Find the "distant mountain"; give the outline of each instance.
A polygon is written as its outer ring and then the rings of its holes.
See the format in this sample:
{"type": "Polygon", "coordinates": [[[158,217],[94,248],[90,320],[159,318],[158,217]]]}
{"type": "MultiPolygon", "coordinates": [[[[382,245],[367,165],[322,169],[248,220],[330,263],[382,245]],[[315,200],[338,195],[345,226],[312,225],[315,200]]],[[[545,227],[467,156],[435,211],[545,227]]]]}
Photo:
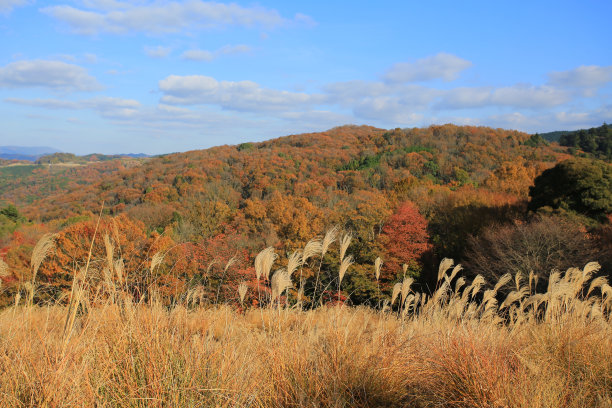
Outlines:
{"type": "Polygon", "coordinates": [[[0,159],[13,160],[22,160],[35,161],[42,156],[47,154],[51,154],[60,152],[60,150],[51,147],[41,146],[0,146],[0,159]]]}
{"type": "Polygon", "coordinates": [[[71,153],[63,153],[59,150],[53,147],[39,146],[30,147],[24,146],[0,146],[0,160],[22,160],[41,163],[42,164],[68,162],[80,162],[103,161],[126,157],[135,158],[146,158],[152,156],[142,153],[113,154],[109,155],[95,153],[81,156],[78,156],[71,153]]]}
{"type": "Polygon", "coordinates": [[[54,153],[52,154],[44,155],[35,160],[36,164],[47,164],[70,163],[74,163],[83,164],[91,162],[99,162],[125,158],[146,158],[151,156],[142,153],[136,154],[131,153],[129,154],[121,154],[105,155],[96,153],[80,156],[70,153],[54,153]]]}
{"type": "Polygon", "coordinates": [[[142,153],[129,153],[125,154],[121,154],[120,156],[130,157],[135,158],[142,158],[151,157],[153,156],[142,153]]]}

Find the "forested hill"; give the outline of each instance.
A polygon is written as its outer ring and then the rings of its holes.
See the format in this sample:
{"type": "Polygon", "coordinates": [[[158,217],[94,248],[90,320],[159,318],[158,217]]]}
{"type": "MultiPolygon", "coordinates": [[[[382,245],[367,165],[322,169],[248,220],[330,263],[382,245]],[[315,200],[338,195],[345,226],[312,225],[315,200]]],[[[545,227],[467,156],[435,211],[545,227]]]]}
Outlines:
{"type": "Polygon", "coordinates": [[[608,125],[605,123],[601,126],[596,128],[584,129],[566,133],[560,136],[559,141],[561,145],[566,146],[580,150],[595,157],[609,161],[612,161],[612,126],[608,125]]]}
{"type": "MultiPolygon", "coordinates": [[[[232,215],[250,203],[270,201],[274,193],[294,198],[303,197],[322,210],[358,191],[380,192],[392,200],[400,193],[414,194],[416,186],[438,189],[455,190],[462,186],[485,187],[491,191],[511,194],[525,199],[528,187],[537,173],[551,166],[563,156],[562,149],[548,146],[526,146],[530,136],[520,132],[486,128],[446,125],[420,129],[388,131],[365,126],[347,126],[320,133],[293,135],[259,143],[249,143],[174,154],[145,161],[121,162],[113,161],[78,169],[64,176],[68,181],[66,189],[54,194],[44,194],[22,210],[28,217],[45,221],[55,218],[79,215],[86,211],[96,211],[104,200],[106,209],[113,215],[126,211],[139,218],[145,218],[137,208],[157,208],[158,219],[146,219],[149,228],[165,227],[172,219],[170,212],[192,210],[193,203],[214,203],[227,208],[232,215]]],[[[52,177],[52,173],[41,168],[34,178],[52,177]]]]}
{"type": "MultiPolygon", "coordinates": [[[[94,230],[96,215],[103,206],[103,227],[123,249],[123,257],[134,262],[125,269],[146,264],[146,260],[155,250],[167,250],[167,268],[185,278],[174,278],[185,284],[187,277],[200,276],[210,260],[221,262],[240,253],[239,271],[252,270],[252,256],[264,247],[272,245],[282,252],[298,248],[333,225],[338,225],[355,235],[350,248],[356,260],[346,286],[372,290],[372,282],[358,277],[367,275],[376,256],[383,254],[386,240],[384,229],[403,203],[412,202],[423,221],[427,231],[420,251],[432,249],[435,256],[461,256],[468,235],[476,233],[487,224],[512,219],[516,212],[524,209],[529,187],[537,175],[569,156],[558,144],[534,143],[530,135],[515,131],[480,127],[444,125],[424,128],[386,130],[365,126],[346,126],[319,133],[293,135],[258,143],[246,143],[144,159],[114,160],[60,169],[53,166],[38,166],[2,187],[0,199],[15,204],[21,221],[14,217],[1,242],[6,259],[14,269],[25,268],[28,249],[42,233],[60,231],[58,256],[41,267],[41,275],[52,282],[67,273],[65,268],[85,256],[94,230]]],[[[383,266],[384,282],[391,282],[396,272],[391,261],[383,266]]],[[[402,207],[401,211],[410,215],[412,207],[402,207]]],[[[103,257],[103,245],[99,250],[94,256],[103,257]]]]}

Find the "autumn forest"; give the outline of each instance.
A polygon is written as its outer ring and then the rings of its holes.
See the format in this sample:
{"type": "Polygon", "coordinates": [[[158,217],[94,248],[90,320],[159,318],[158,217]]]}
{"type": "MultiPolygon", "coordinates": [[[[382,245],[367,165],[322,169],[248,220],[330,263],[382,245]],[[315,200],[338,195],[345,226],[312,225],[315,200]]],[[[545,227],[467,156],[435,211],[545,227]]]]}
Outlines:
{"type": "Polygon", "coordinates": [[[385,130],[367,126],[342,126],[322,132],[151,157],[53,154],[31,162],[7,160],[0,165],[0,402],[2,406],[343,407],[610,407],[612,403],[612,286],[612,175],[609,126],[543,135],[508,130],[448,124],[423,128],[385,130]]]}
{"type": "MultiPolygon", "coordinates": [[[[363,126],[344,126],[320,133],[294,135],[259,143],[248,143],[150,158],[121,158],[62,166],[48,163],[0,168],[2,209],[0,232],[1,255],[9,270],[3,278],[3,302],[8,305],[31,277],[30,253],[40,237],[48,233],[54,234],[55,248],[40,266],[35,302],[59,301],[70,289],[74,274],[85,266],[93,235],[92,268],[103,272],[106,253],[104,236],[120,251],[131,293],[145,297],[151,283],[170,301],[194,288],[204,291],[202,302],[239,304],[236,289],[244,281],[251,289],[247,304],[256,304],[257,282],[253,260],[261,248],[272,247],[281,255],[275,267],[287,267],[287,257],[334,227],[351,236],[349,251],[354,261],[339,293],[335,275],[324,272],[338,269],[342,259],[331,251],[316,264],[304,264],[293,288],[302,287],[309,305],[340,301],[352,304],[378,304],[391,295],[393,285],[408,273],[424,293],[435,288],[438,262],[445,256],[462,262],[468,277],[486,271],[491,281],[506,273],[540,274],[543,286],[550,271],[597,260],[609,269],[611,257],[609,216],[612,204],[610,188],[609,146],[600,159],[579,145],[568,147],[571,135],[562,136],[561,144],[521,132],[480,127],[446,125],[423,128],[386,130],[363,126]],[[566,203],[561,195],[553,201],[550,185],[535,190],[534,180],[560,163],[578,161],[576,173],[587,173],[595,165],[606,179],[597,209],[566,203]],[[382,259],[379,280],[373,273],[376,258],[382,259]],[[543,239],[555,243],[553,248],[537,249],[543,239]],[[150,259],[156,254],[162,259],[153,271],[150,259]],[[544,199],[536,194],[547,187],[544,199]],[[318,290],[323,298],[312,299],[318,290]],[[22,170],[18,178],[10,174],[22,170]],[[503,254],[513,252],[512,260],[503,254]]],[[[611,135],[605,124],[598,131],[608,143],[611,135]]]]}

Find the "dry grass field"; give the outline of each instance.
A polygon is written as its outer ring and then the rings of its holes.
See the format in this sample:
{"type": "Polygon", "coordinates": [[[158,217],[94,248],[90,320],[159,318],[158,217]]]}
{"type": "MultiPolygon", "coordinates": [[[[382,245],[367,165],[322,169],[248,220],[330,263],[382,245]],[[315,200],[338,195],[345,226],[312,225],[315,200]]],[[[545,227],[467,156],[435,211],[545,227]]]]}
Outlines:
{"type": "Polygon", "coordinates": [[[271,306],[241,311],[226,305],[207,307],[165,306],[153,296],[148,302],[137,303],[120,292],[93,305],[83,293],[84,286],[76,279],[69,306],[19,304],[0,312],[0,407],[75,407],[105,406],[116,407],[516,407],[612,407],[612,289],[603,278],[592,279],[599,266],[594,263],[551,276],[547,293],[532,294],[532,279],[506,276],[493,288],[487,288],[479,277],[470,283],[457,277],[460,271],[447,259],[441,264],[438,291],[430,297],[412,292],[410,277],[396,286],[393,310],[388,305],[382,310],[335,305],[302,312],[298,305],[281,305],[270,302],[271,306]],[[511,288],[500,302],[498,291],[503,286],[511,288]]]}

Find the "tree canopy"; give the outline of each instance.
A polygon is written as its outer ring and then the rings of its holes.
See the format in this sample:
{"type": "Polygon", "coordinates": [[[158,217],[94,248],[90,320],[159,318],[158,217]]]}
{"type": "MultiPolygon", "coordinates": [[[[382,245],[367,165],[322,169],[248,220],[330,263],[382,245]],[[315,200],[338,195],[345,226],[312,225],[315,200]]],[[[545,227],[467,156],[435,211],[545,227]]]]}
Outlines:
{"type": "Polygon", "coordinates": [[[607,214],[612,213],[612,168],[609,164],[596,160],[576,158],[561,162],[552,168],[545,171],[535,179],[529,193],[531,199],[527,208],[533,211],[541,210],[548,211],[554,210],[579,214],[597,221],[605,221],[607,214]]]}
{"type": "Polygon", "coordinates": [[[596,128],[584,129],[579,130],[562,135],[559,139],[559,143],[563,146],[573,147],[595,156],[609,161],[612,160],[612,127],[605,123],[601,126],[596,128]]]}

